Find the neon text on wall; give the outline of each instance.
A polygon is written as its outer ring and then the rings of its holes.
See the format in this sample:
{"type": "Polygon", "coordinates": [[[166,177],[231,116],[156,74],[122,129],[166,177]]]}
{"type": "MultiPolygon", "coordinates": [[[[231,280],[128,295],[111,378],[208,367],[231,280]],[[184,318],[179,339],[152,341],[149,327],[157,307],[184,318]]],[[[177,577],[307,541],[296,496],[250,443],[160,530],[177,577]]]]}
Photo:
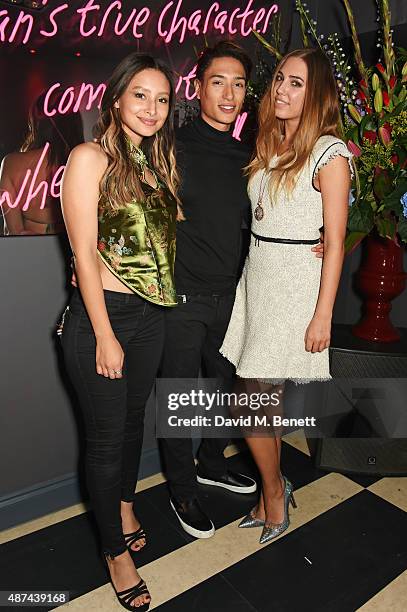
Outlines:
{"type": "MultiPolygon", "coordinates": [[[[79,17],[78,30],[82,37],[102,37],[108,31],[119,37],[128,32],[136,39],[142,39],[144,35],[143,29],[152,18],[157,18],[156,33],[167,44],[173,41],[183,42],[187,35],[198,36],[216,32],[222,35],[230,34],[248,37],[253,29],[263,34],[267,31],[270,21],[279,9],[277,4],[267,7],[253,8],[254,0],[246,0],[246,5],[222,10],[221,2],[213,2],[208,9],[199,9],[187,14],[187,0],[168,1],[157,16],[147,7],[134,8],[125,15],[122,11],[123,3],[119,0],[112,1],[107,8],[103,8],[93,0],[89,0],[75,11],[79,17]]],[[[14,20],[7,9],[0,10],[0,42],[28,44],[34,35],[49,38],[57,36],[63,29],[64,12],[70,7],[67,2],[55,7],[48,15],[27,13],[22,9],[14,20]]],[[[41,0],[44,6],[48,4],[48,0],[41,0]]]]}
{"type": "MultiPolygon", "coordinates": [[[[53,94],[61,88],[61,83],[58,82],[51,85],[45,93],[43,111],[46,116],[52,117],[58,114],[65,114],[69,112],[78,112],[81,110],[85,110],[89,111],[93,108],[100,108],[103,95],[106,89],[106,84],[102,83],[95,85],[88,83],[82,83],[78,86],[70,86],[64,89],[57,101],[53,101],[53,94]]],[[[192,100],[196,97],[193,82],[196,77],[196,64],[186,76],[179,76],[176,86],[176,93],[179,94],[184,84],[185,88],[184,94],[187,100],[192,100]]]]}
{"type": "MultiPolygon", "coordinates": [[[[65,167],[64,165],[57,168],[50,181],[43,180],[37,184],[37,179],[43,164],[47,164],[46,158],[50,145],[47,141],[44,147],[34,170],[27,169],[14,200],[9,192],[5,190],[0,191],[0,206],[6,214],[5,205],[11,208],[15,208],[19,207],[24,212],[28,210],[33,199],[37,197],[42,191],[40,209],[44,209],[48,195],[54,198],[59,198],[61,194],[60,191],[62,176],[65,167]],[[23,194],[28,186],[28,192],[23,202],[23,194]]],[[[240,135],[247,117],[246,112],[237,117],[233,133],[233,137],[240,141],[240,135]]]]}
{"type": "MultiPolygon", "coordinates": [[[[58,82],[50,86],[45,94],[43,111],[45,115],[51,117],[57,114],[65,114],[69,112],[78,112],[81,110],[91,110],[93,107],[100,108],[103,95],[106,89],[106,84],[102,83],[95,85],[88,83],[82,83],[78,86],[70,86],[66,88],[56,102],[53,102],[53,93],[58,91],[62,84],[58,82]]],[[[188,74],[184,76],[180,75],[175,87],[176,94],[183,94],[186,99],[190,101],[196,98],[194,83],[196,76],[197,65],[195,64],[188,74]],[[184,86],[184,92],[181,91],[184,86]]]]}
{"type": "Polygon", "coordinates": [[[19,190],[15,197],[14,202],[8,191],[4,190],[0,193],[0,207],[6,205],[10,208],[15,208],[20,207],[24,212],[29,209],[31,201],[35,198],[42,192],[40,209],[44,209],[48,194],[55,198],[59,198],[62,175],[65,166],[60,166],[53,175],[49,182],[44,180],[37,183],[38,176],[44,163],[47,164],[46,158],[50,145],[48,141],[44,146],[36,166],[33,170],[27,169],[23,180],[20,185],[19,190]],[[28,191],[24,201],[22,201],[23,195],[28,186],[28,191]]]}
{"type": "Polygon", "coordinates": [[[56,109],[52,104],[52,94],[61,87],[61,83],[57,82],[49,88],[44,98],[44,106],[43,110],[45,115],[51,117],[57,114],[65,114],[69,112],[79,112],[83,104],[86,110],[91,110],[94,104],[98,108],[100,108],[101,100],[106,89],[106,85],[102,83],[97,86],[87,83],[82,83],[78,91],[75,87],[71,86],[65,89],[58,102],[56,109]]]}

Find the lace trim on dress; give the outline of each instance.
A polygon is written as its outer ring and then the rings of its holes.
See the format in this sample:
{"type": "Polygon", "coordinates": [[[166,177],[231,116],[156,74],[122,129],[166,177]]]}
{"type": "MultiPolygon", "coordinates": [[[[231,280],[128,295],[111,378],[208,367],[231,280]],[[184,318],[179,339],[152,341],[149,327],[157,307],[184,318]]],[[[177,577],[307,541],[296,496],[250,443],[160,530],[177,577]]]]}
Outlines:
{"type": "Polygon", "coordinates": [[[332,377],[307,378],[293,378],[289,377],[285,379],[257,378],[258,381],[261,382],[272,385],[280,385],[287,381],[292,381],[295,385],[304,384],[308,384],[312,382],[324,382],[332,380],[332,377]]]}

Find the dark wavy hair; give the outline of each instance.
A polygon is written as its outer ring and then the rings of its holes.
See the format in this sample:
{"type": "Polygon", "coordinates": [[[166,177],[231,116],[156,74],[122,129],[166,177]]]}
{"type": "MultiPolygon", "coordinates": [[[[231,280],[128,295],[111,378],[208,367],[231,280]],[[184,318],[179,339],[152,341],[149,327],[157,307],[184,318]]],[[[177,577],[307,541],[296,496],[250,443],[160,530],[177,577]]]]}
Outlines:
{"type": "MultiPolygon", "coordinates": [[[[46,115],[44,108],[47,92],[43,91],[35,100],[30,107],[28,117],[28,130],[23,143],[20,148],[20,152],[25,152],[30,150],[43,148],[48,141],[50,145],[47,156],[47,163],[49,167],[54,168],[65,164],[72,149],[79,144],[84,142],[83,126],[80,113],[70,113],[64,114],[56,113],[53,117],[46,115]]],[[[51,96],[52,105],[56,106],[63,94],[62,88],[58,88],[51,96]]]]}
{"type": "Polygon", "coordinates": [[[179,178],[176,166],[174,128],[175,94],[172,71],[162,62],[145,53],[134,52],[124,58],[114,70],[109,80],[101,102],[100,116],[95,129],[95,136],[108,159],[108,165],[100,183],[100,189],[106,204],[112,211],[116,211],[135,197],[144,200],[144,195],[139,175],[135,170],[128,153],[125,133],[123,129],[119,109],[114,106],[115,102],[123,95],[133,77],[140,72],[146,69],[153,69],[162,73],[166,78],[170,86],[169,105],[169,111],[168,116],[164,124],[158,132],[152,136],[143,138],[141,147],[152,167],[165,183],[178,204],[178,219],[182,218],[182,213],[177,193],[179,182],[179,178]]]}
{"type": "Polygon", "coordinates": [[[247,81],[249,80],[252,67],[252,61],[249,56],[242,47],[231,41],[226,40],[222,40],[212,47],[206,47],[199,58],[197,64],[196,78],[200,81],[202,81],[205,72],[214,59],[228,57],[235,59],[243,65],[247,81]]]}

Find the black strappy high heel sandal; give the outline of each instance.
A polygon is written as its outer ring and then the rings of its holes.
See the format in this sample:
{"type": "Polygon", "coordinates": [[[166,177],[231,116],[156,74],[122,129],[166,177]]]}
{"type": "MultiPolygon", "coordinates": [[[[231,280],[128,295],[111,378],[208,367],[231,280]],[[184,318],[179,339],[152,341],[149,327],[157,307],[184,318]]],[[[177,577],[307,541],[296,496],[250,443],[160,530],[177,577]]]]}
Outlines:
{"type": "Polygon", "coordinates": [[[134,532],[127,534],[123,534],[124,536],[126,546],[131,554],[141,552],[144,548],[146,546],[147,542],[146,534],[143,528],[140,525],[139,529],[134,532]],[[132,544],[138,540],[142,539],[143,537],[145,541],[144,547],[143,545],[139,550],[135,550],[131,548],[132,544]]]}
{"type": "Polygon", "coordinates": [[[138,584],[134,586],[119,592],[117,591],[112,583],[113,588],[116,594],[117,598],[119,602],[124,608],[133,612],[136,610],[143,612],[147,612],[150,605],[150,601],[139,606],[131,606],[132,602],[138,597],[145,595],[151,596],[143,579],[141,579],[138,584]]]}
{"type": "Polygon", "coordinates": [[[142,578],[136,585],[121,591],[117,591],[111,578],[110,571],[106,555],[103,553],[103,557],[109,574],[111,584],[119,602],[124,608],[132,612],[136,610],[143,612],[147,612],[150,606],[151,596],[145,582],[142,578]],[[143,595],[147,595],[150,597],[150,601],[147,602],[138,606],[133,606],[131,605],[133,601],[143,595]]]}

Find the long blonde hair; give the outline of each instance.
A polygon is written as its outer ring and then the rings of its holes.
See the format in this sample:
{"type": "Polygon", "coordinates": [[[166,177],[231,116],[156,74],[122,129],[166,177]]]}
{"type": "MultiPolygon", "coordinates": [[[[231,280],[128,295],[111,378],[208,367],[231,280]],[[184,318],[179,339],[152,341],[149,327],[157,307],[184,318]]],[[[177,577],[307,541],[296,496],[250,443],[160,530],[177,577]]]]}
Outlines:
{"type": "Polygon", "coordinates": [[[173,122],[175,103],[175,95],[171,72],[166,65],[147,54],[135,52],[127,56],[115,69],[109,81],[102,99],[100,115],[95,131],[96,138],[108,159],[108,165],[100,182],[100,191],[103,197],[105,207],[112,212],[116,212],[135,197],[143,201],[145,197],[140,178],[128,153],[126,136],[122,126],[119,109],[114,104],[124,93],[134,75],[146,69],[154,69],[162,72],[170,84],[169,113],[165,123],[162,127],[154,136],[142,139],[141,147],[153,169],[166,185],[177,203],[177,220],[183,219],[181,204],[177,194],[179,183],[179,177],[176,166],[175,145],[173,122]]]}
{"type": "Polygon", "coordinates": [[[329,135],[338,136],[338,128],[340,117],[338,96],[335,81],[329,61],[325,55],[318,49],[307,48],[293,51],[286,55],[277,66],[271,83],[261,101],[258,114],[259,128],[254,157],[246,169],[250,179],[259,169],[267,169],[273,155],[277,155],[278,149],[285,134],[285,122],[276,117],[275,106],[275,86],[278,73],[290,57],[301,58],[306,64],[308,73],[304,104],[298,128],[292,143],[292,147],[283,153],[279,158],[270,175],[270,181],[269,185],[271,198],[280,187],[291,193],[294,188],[297,175],[306,163],[318,138],[323,135],[329,135]]]}

